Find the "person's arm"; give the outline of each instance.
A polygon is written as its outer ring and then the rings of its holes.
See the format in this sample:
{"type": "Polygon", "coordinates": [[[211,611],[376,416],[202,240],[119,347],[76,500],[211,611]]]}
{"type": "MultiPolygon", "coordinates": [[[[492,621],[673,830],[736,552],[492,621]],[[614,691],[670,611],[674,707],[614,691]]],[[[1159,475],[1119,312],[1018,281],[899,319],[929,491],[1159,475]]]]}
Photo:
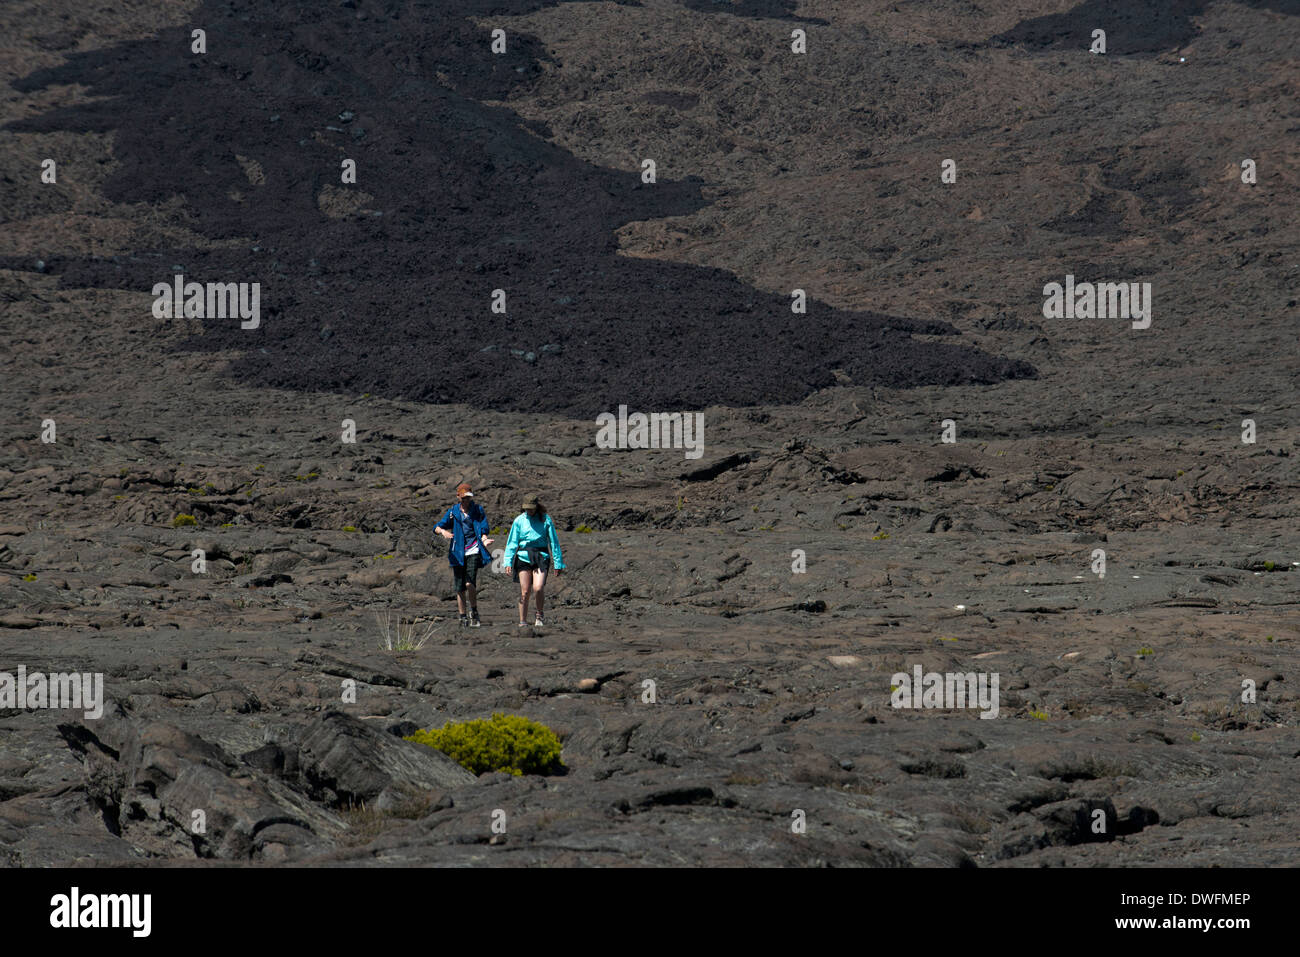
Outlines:
{"type": "Polygon", "coordinates": [[[560,546],[554,524],[549,515],[547,517],[547,528],[550,546],[553,559],[553,565],[556,571],[562,570],[565,568],[562,557],[560,546]]]}
{"type": "Polygon", "coordinates": [[[442,519],[435,527],[435,533],[446,539],[450,539],[454,538],[454,534],[448,530],[453,527],[454,521],[452,513],[452,509],[449,508],[442,519]]]}
{"type": "Polygon", "coordinates": [[[485,510],[481,510],[482,517],[476,530],[482,544],[486,548],[492,546],[494,539],[487,537],[490,530],[490,523],[487,518],[485,510]]]}

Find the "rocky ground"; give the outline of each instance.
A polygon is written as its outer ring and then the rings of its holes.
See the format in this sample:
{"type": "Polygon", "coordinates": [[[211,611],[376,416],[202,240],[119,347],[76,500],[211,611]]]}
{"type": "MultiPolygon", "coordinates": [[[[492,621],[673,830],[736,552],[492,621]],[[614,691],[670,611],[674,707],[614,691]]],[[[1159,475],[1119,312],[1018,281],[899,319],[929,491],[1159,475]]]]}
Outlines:
{"type": "Polygon", "coordinates": [[[411,4],[334,4],[316,27],[306,4],[264,24],[243,4],[119,5],[101,12],[50,0],[3,7],[0,258],[0,671],[102,671],[109,705],[99,721],[52,710],[0,710],[0,850],[10,865],[181,863],[1013,866],[1278,865],[1296,860],[1300,566],[1300,405],[1297,401],[1296,19],[1290,3],[1083,4],[790,2],[466,3],[456,17],[411,4]],[[516,630],[510,579],[483,572],[483,629],[459,630],[446,560],[429,531],[462,479],[474,484],[494,526],[506,526],[533,490],[556,516],[569,570],[550,587],[546,630],[516,630]],[[562,735],[566,775],[476,777],[400,734],[499,711],[528,715],[562,735]],[[177,264],[191,276],[265,281],[264,338],[252,345],[227,323],[152,319],[150,286],[177,264]],[[706,454],[596,448],[594,416],[619,406],[704,411],[706,454]],[[1153,283],[1153,324],[1042,318],[1042,286],[1065,277],[1153,283]],[[313,160],[340,156],[322,99],[368,130],[381,179],[363,200],[334,189],[264,132],[277,114],[313,160]],[[997,672],[1001,712],[893,709],[891,675],[924,670],[997,672]],[[573,309],[489,317],[480,285],[507,282],[573,309]],[[158,44],[180,42],[207,23],[212,95],[158,44]],[[495,25],[522,39],[509,65],[468,55],[495,25]],[[386,651],[380,633],[404,621],[429,638],[419,651],[386,651]],[[642,157],[662,156],[655,198],[634,196],[642,157]],[[534,190],[543,196],[513,242],[501,221],[534,190]],[[444,349],[467,316],[489,354],[444,349]],[[443,104],[419,140],[405,116],[426,100],[443,104]],[[485,267],[485,281],[444,267],[457,248],[485,267]],[[438,189],[400,180],[402,149],[438,189]],[[783,312],[795,286],[813,302],[806,317],[783,312]],[[1105,57],[1086,52],[1093,25],[1109,29],[1105,57]],[[58,184],[39,184],[43,157],[60,157],[58,184]],[[793,28],[807,30],[809,54],[788,54],[793,28]],[[236,56],[219,48],[241,28],[251,37],[236,56]],[[940,160],[952,157],[959,181],[939,183],[940,160]],[[1240,182],[1245,157],[1258,162],[1258,183],[1240,182]],[[563,195],[582,199],[565,233],[563,195]],[[496,157],[486,173],[468,142],[496,157]]]}

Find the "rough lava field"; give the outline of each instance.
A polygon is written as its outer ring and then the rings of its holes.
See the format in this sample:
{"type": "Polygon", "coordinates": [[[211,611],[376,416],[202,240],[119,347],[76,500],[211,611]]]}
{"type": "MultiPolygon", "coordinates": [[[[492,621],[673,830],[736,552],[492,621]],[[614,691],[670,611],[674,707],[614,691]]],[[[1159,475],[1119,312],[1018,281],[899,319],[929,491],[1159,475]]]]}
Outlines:
{"type": "Polygon", "coordinates": [[[812,0],[133,2],[14,0],[0,11],[0,672],[102,672],[106,713],[0,707],[0,861],[9,865],[944,866],[1294,866],[1300,850],[1300,293],[1300,1],[812,0]],[[483,629],[459,629],[445,544],[430,530],[464,480],[503,530],[534,491],[556,519],[568,569],[549,585],[545,630],[515,628],[515,588],[506,575],[480,573],[483,629]],[[562,735],[565,775],[477,777],[403,734],[495,712],[527,715],[562,735]],[[704,452],[597,448],[595,417],[618,409],[704,412],[704,452]],[[1065,278],[1152,284],[1151,327],[1119,319],[1045,319],[1043,285],[1065,278]],[[891,675],[913,670],[998,673],[1000,712],[893,708],[891,675]],[[261,321],[154,317],[152,286],[185,280],[261,283],[261,321]],[[381,649],[381,622],[412,621],[432,636],[415,652],[381,649]],[[508,811],[508,834],[489,832],[493,809],[508,811]]]}

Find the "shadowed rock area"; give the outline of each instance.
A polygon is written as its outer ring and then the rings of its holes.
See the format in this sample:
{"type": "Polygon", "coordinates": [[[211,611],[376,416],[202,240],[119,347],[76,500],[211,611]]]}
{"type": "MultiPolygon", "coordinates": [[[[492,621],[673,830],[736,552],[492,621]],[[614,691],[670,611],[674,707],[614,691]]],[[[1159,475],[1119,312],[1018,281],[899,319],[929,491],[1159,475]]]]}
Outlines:
{"type": "MultiPolygon", "coordinates": [[[[236,320],[208,319],[187,348],[240,350],[234,370],[243,380],[269,386],[360,392],[495,408],[594,415],[622,404],[654,409],[791,402],[834,383],[836,369],[858,381],[900,386],[987,382],[1033,374],[1026,362],[995,358],[970,347],[917,341],[910,334],[958,335],[951,325],[811,304],[806,315],[792,313],[790,297],[752,289],[722,271],[618,256],[615,230],[631,221],[684,215],[701,207],[698,182],[677,181],[671,156],[658,158],[661,183],[643,184],[638,173],[596,167],[550,144],[506,109],[484,105],[530,82],[543,68],[544,54],[528,35],[511,35],[504,56],[489,51],[489,30],[470,21],[473,6],[405,3],[344,7],[332,2],[279,6],[209,1],[193,12],[192,22],[213,24],[208,54],[193,55],[187,29],[164,29],[154,38],[76,56],[17,85],[28,93],[59,84],[85,84],[95,101],[10,125],[21,132],[112,131],[121,165],[104,185],[105,196],[124,203],[181,201],[188,228],[218,243],[204,248],[138,246],[128,255],[72,260],[51,256],[46,266],[68,285],[144,291],[180,272],[193,282],[260,282],[262,327],[243,331],[236,320]],[[357,185],[340,184],[342,161],[357,164],[357,185]],[[494,289],[507,293],[505,315],[489,312],[494,289]]],[[[483,4],[483,12],[531,12],[542,3],[483,4]]]]}
{"type": "MultiPolygon", "coordinates": [[[[1103,29],[1107,36],[1106,55],[1151,54],[1183,46],[1199,35],[1197,19],[1206,12],[1209,0],[1087,0],[1065,12],[1047,14],[1025,20],[994,38],[996,42],[1019,45],[1032,50],[1068,50],[1089,49],[1094,30],[1103,29]]],[[[1245,6],[1274,10],[1291,15],[1300,14],[1300,0],[1239,0],[1245,6]]]]}

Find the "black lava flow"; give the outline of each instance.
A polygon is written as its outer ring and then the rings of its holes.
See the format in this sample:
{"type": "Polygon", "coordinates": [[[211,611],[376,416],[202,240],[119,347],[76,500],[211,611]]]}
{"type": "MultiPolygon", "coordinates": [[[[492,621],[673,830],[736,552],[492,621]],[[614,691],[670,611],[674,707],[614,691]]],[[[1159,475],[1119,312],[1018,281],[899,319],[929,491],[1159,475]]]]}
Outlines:
{"type": "Polygon", "coordinates": [[[618,407],[664,410],[791,403],[835,382],[834,369],[858,382],[897,386],[993,382],[1036,374],[1031,366],[960,345],[914,340],[912,334],[958,334],[950,324],[836,309],[810,300],[806,316],[792,313],[789,296],[758,291],[720,270],[619,256],[614,231],[625,223],[686,214],[703,206],[698,178],[643,184],[639,173],[598,168],[545,141],[547,131],[486,100],[500,100],[538,75],[545,52],[535,38],[508,33],[506,54],[491,53],[489,30],[469,17],[537,10],[539,2],[252,3],[204,1],[185,26],[164,29],[155,37],[73,56],[64,65],[32,74],[17,85],[26,92],[55,84],[84,84],[92,101],[9,124],[14,131],[112,131],[117,165],[104,187],[113,202],[159,204],[181,197],[190,228],[212,241],[241,240],[230,248],[140,248],[125,256],[45,259],[65,286],[149,291],[179,270],[189,282],[260,282],[261,326],[245,331],[237,319],[207,319],[184,349],[238,351],[231,374],[257,385],[590,416],[618,407]],[[355,214],[331,219],[318,205],[326,187],[369,194],[355,214]],[[356,160],[357,185],[340,183],[342,160],[356,160]],[[206,29],[207,53],[190,52],[193,27],[206,29]],[[494,289],[506,291],[506,315],[489,311],[494,289]]]}

